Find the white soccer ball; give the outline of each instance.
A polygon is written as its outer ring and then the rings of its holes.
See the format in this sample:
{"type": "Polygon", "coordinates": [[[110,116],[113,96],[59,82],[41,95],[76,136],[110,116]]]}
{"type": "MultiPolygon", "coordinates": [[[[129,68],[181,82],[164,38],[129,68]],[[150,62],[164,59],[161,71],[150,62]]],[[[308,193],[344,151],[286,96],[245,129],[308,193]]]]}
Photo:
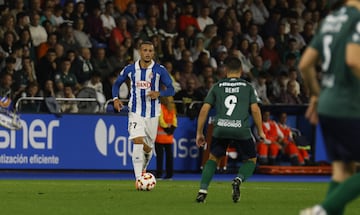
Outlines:
{"type": "Polygon", "coordinates": [[[156,183],[156,179],[154,175],[150,173],[146,172],[148,173],[143,173],[140,179],[138,180],[137,181],[137,189],[143,191],[149,191],[155,188],[156,183]]]}

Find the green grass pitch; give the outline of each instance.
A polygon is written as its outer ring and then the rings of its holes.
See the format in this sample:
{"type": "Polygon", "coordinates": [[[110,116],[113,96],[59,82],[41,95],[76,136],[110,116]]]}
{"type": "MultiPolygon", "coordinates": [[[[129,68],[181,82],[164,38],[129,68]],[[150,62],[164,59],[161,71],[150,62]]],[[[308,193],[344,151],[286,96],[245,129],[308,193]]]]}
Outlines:
{"type": "MultiPolygon", "coordinates": [[[[233,203],[231,197],[231,182],[215,181],[211,183],[206,203],[202,204],[195,203],[195,199],[198,189],[199,181],[158,181],[154,191],[135,191],[134,182],[127,180],[12,180],[0,180],[0,213],[6,215],[40,215],[44,214],[51,215],[63,214],[70,215],[91,215],[95,214],[104,215],[109,214],[124,215],[128,214],[141,215],[191,215],[233,214],[250,215],[296,215],[302,208],[313,205],[323,198],[328,184],[319,182],[313,183],[308,182],[304,183],[294,182],[289,183],[281,182],[248,182],[243,184],[241,188],[242,197],[240,203],[233,203]]],[[[360,214],[360,200],[356,200],[349,205],[345,214],[350,215],[360,214]]]]}

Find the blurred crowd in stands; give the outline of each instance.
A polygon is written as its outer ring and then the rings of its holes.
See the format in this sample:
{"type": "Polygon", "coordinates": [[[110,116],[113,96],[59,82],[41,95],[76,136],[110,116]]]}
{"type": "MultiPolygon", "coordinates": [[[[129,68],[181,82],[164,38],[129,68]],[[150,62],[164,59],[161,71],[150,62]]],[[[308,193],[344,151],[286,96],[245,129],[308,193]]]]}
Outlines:
{"type": "MultiPolygon", "coordinates": [[[[21,97],[41,97],[76,98],[84,88],[93,88],[97,97],[105,101],[112,98],[111,87],[118,74],[126,65],[139,59],[137,48],[141,41],[149,40],[153,42],[157,61],[164,65],[172,76],[176,93],[177,109],[180,114],[185,112],[189,104],[195,101],[202,101],[212,84],[225,76],[223,62],[227,56],[236,56],[243,62],[243,78],[252,83],[258,94],[264,104],[303,104],[308,102],[308,94],[297,68],[298,62],[302,52],[310,41],[321,19],[328,11],[326,0],[199,0],[195,1],[177,0],[93,0],[89,1],[71,0],[0,0],[0,14],[1,18],[0,33],[0,96],[7,96],[13,99],[14,103],[21,97]]],[[[68,102],[61,105],[61,112],[78,112],[77,104],[68,102]]],[[[35,105],[28,101],[27,107],[22,110],[30,112],[42,110],[41,106],[35,105]]],[[[129,93],[128,85],[121,87],[121,98],[126,99],[129,93]]]]}

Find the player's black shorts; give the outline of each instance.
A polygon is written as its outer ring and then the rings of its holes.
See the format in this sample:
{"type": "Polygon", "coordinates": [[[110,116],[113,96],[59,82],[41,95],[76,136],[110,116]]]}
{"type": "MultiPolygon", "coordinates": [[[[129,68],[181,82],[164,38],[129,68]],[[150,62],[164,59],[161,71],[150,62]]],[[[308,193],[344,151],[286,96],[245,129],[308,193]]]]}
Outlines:
{"type": "Polygon", "coordinates": [[[359,139],[360,127],[360,119],[346,119],[329,117],[320,115],[319,118],[327,154],[330,160],[335,161],[342,161],[346,162],[351,161],[360,161],[360,143],[359,139]]]}
{"type": "Polygon", "coordinates": [[[210,147],[211,155],[212,153],[215,157],[219,158],[226,155],[226,152],[229,145],[236,148],[237,151],[240,155],[243,160],[245,160],[256,157],[256,152],[255,143],[253,139],[242,140],[228,139],[218,138],[212,137],[212,142],[210,147]]]}

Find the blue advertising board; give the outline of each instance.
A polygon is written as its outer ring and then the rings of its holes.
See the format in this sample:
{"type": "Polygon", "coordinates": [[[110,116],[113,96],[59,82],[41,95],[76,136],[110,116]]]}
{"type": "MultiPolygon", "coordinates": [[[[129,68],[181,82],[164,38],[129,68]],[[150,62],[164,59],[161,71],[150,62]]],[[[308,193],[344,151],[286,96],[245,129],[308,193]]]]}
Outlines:
{"type": "MultiPolygon", "coordinates": [[[[9,130],[4,128],[0,128],[0,169],[64,169],[69,170],[73,169],[90,170],[133,170],[131,158],[132,144],[128,139],[127,124],[127,117],[122,115],[63,115],[59,117],[49,114],[21,114],[22,129],[18,130],[9,130]]],[[[195,144],[195,127],[196,121],[185,117],[178,117],[178,123],[179,127],[174,134],[174,169],[178,171],[195,171],[199,170],[200,162],[200,151],[195,144]]],[[[152,160],[148,169],[155,169],[155,159],[152,160]]]]}

